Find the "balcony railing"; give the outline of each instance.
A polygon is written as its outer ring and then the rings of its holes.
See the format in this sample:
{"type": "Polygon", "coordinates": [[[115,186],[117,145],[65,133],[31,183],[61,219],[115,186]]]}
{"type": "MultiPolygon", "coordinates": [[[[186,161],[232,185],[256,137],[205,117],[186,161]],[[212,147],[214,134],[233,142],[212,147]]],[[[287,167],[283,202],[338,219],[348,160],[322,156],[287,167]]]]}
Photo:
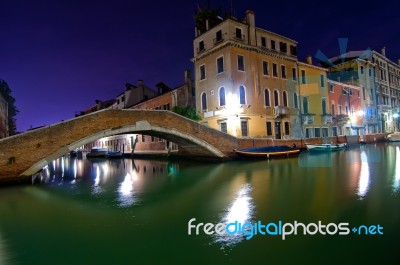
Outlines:
{"type": "Polygon", "coordinates": [[[289,108],[285,106],[275,106],[274,109],[274,116],[275,118],[280,117],[284,117],[289,115],[289,108]]]}
{"type": "Polygon", "coordinates": [[[206,50],[205,45],[204,47],[200,47],[196,48],[197,53],[199,54],[205,51],[206,50]]]}
{"type": "Polygon", "coordinates": [[[244,41],[245,39],[245,35],[243,34],[239,35],[235,34],[234,37],[236,40],[244,41]]]}
{"type": "Polygon", "coordinates": [[[340,124],[338,123],[342,124],[347,123],[350,119],[348,115],[344,114],[340,114],[335,116],[334,116],[333,120],[337,123],[340,124]]]}
{"type": "Polygon", "coordinates": [[[333,119],[332,115],[328,114],[323,114],[322,117],[323,123],[326,124],[331,124],[333,120],[333,119]]]}
{"type": "Polygon", "coordinates": [[[310,124],[314,123],[315,115],[316,114],[307,113],[306,114],[302,114],[302,119],[304,124],[310,124]]]}
{"type": "Polygon", "coordinates": [[[225,39],[221,37],[222,38],[214,38],[213,41],[214,45],[216,45],[220,43],[225,39]]]}

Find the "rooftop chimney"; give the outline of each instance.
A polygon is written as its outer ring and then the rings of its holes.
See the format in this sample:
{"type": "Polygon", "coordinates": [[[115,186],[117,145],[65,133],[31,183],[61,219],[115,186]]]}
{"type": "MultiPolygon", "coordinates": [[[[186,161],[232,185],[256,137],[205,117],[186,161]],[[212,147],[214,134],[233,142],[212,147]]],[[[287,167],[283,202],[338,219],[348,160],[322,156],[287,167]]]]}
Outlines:
{"type": "Polygon", "coordinates": [[[252,45],[256,45],[256,37],[255,20],[255,16],[254,11],[251,10],[247,10],[246,13],[246,19],[247,23],[249,26],[249,44],[252,45]]]}
{"type": "Polygon", "coordinates": [[[386,56],[386,47],[385,46],[381,48],[381,54],[384,56],[386,56]]]}
{"type": "Polygon", "coordinates": [[[312,56],[310,55],[309,54],[306,58],[306,60],[307,64],[313,65],[312,64],[312,56]]]}

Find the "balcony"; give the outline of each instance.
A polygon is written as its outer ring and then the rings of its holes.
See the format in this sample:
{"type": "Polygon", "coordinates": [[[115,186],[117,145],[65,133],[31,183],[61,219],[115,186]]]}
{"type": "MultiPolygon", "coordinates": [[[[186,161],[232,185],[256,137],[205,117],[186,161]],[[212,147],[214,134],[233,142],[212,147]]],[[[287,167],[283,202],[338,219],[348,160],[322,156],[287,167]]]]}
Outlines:
{"type": "Polygon", "coordinates": [[[196,48],[197,54],[199,54],[205,51],[205,49],[206,51],[205,46],[201,47],[196,48]]]}
{"type": "Polygon", "coordinates": [[[274,113],[274,118],[283,117],[289,116],[289,111],[288,107],[284,106],[275,106],[274,108],[273,115],[274,113]]]}
{"type": "Polygon", "coordinates": [[[302,115],[302,119],[304,124],[310,124],[314,123],[315,115],[315,114],[308,113],[306,114],[300,114],[302,115]]]}
{"type": "Polygon", "coordinates": [[[378,110],[382,112],[388,112],[392,110],[392,107],[389,105],[385,105],[381,104],[379,105],[378,106],[378,110]]]}
{"type": "Polygon", "coordinates": [[[224,41],[224,38],[220,37],[221,38],[214,38],[213,41],[214,45],[216,45],[224,41]]]}
{"type": "Polygon", "coordinates": [[[333,118],[332,115],[328,114],[323,114],[322,116],[322,120],[324,124],[330,124],[333,122],[333,118]]]}
{"type": "Polygon", "coordinates": [[[350,119],[348,115],[342,114],[334,116],[334,121],[338,124],[343,124],[347,123],[350,119]]]}
{"type": "Polygon", "coordinates": [[[239,35],[235,34],[234,39],[237,40],[244,41],[245,39],[245,35],[243,34],[239,35]]]}

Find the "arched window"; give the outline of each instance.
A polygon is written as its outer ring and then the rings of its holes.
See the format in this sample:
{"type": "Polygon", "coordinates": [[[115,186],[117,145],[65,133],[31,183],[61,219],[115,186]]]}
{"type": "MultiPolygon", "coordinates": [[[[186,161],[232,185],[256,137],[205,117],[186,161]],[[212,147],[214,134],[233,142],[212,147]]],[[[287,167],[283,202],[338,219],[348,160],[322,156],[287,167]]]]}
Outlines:
{"type": "Polygon", "coordinates": [[[305,97],[303,99],[303,113],[306,114],[308,113],[308,99],[309,98],[305,97]]]}
{"type": "Polygon", "coordinates": [[[240,104],[244,105],[245,103],[246,105],[246,92],[244,86],[241,85],[239,88],[239,100],[240,104]]]}
{"type": "Polygon", "coordinates": [[[298,99],[297,94],[295,91],[293,95],[294,102],[294,106],[297,110],[298,106],[298,99]]]}
{"type": "Polygon", "coordinates": [[[286,107],[288,107],[288,103],[287,92],[285,91],[283,91],[283,105],[286,107]]]}
{"type": "Polygon", "coordinates": [[[226,105],[225,94],[225,88],[223,87],[222,86],[219,90],[219,106],[224,106],[226,105]]]}
{"type": "Polygon", "coordinates": [[[203,92],[201,96],[201,101],[202,111],[206,111],[207,109],[207,97],[205,92],[203,92]]]}
{"type": "Polygon", "coordinates": [[[274,90],[274,106],[279,106],[279,94],[277,90],[274,90]]]}
{"type": "Polygon", "coordinates": [[[265,106],[269,107],[270,105],[271,107],[270,100],[270,93],[269,89],[265,89],[264,92],[265,106]]]}
{"type": "Polygon", "coordinates": [[[322,104],[322,113],[323,115],[327,114],[326,105],[326,99],[322,99],[321,106],[322,104]]]}

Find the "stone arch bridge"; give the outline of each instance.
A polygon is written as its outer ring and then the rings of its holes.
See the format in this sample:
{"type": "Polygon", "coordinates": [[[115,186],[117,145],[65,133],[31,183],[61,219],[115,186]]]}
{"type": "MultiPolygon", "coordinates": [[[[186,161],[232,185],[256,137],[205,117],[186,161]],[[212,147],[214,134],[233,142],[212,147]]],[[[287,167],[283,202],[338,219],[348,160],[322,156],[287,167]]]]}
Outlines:
{"type": "Polygon", "coordinates": [[[184,153],[198,157],[214,158],[223,160],[234,156],[233,149],[239,147],[239,139],[203,125],[169,111],[145,110],[105,110],[97,112],[17,135],[0,140],[0,181],[15,180],[24,180],[37,172],[52,161],[73,150],[85,144],[106,136],[129,133],[145,134],[162,138],[177,143],[184,153]]]}

